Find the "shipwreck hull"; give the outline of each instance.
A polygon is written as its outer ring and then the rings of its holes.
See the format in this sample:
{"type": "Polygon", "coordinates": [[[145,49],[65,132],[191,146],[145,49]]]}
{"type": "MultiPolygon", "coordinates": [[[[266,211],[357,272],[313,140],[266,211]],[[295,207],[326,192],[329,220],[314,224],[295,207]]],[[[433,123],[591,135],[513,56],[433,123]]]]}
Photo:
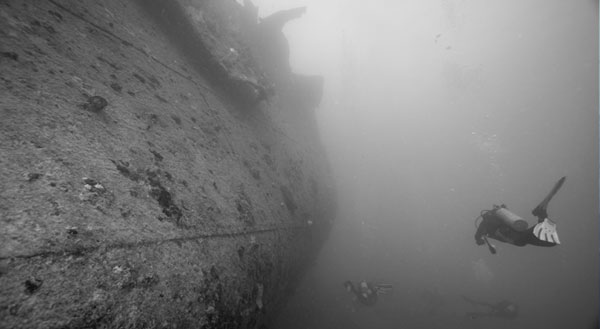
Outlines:
{"type": "MultiPolygon", "coordinates": [[[[249,62],[237,61],[234,68],[224,65],[218,47],[239,47],[243,42],[225,23],[217,1],[196,3],[195,14],[204,14],[204,20],[195,20],[185,2],[170,2],[162,14],[150,2],[40,0],[32,1],[2,1],[0,5],[0,236],[0,328],[81,328],[85,327],[152,328],[264,328],[286,299],[326,238],[335,210],[331,179],[326,158],[315,139],[316,131],[306,131],[314,124],[299,124],[301,134],[285,123],[286,99],[258,105],[245,102],[233,71],[261,72],[249,62]],[[170,35],[179,29],[202,44],[186,48],[170,35]]],[[[243,9],[230,4],[229,12],[243,9]]]]}

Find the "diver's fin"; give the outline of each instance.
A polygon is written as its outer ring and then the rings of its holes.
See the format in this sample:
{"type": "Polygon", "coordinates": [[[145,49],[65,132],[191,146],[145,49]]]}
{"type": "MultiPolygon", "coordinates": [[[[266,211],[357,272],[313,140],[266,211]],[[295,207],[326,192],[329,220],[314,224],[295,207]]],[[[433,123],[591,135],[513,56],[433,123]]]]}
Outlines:
{"type": "Polygon", "coordinates": [[[560,244],[560,241],[556,229],[556,224],[547,218],[544,219],[544,220],[536,225],[533,230],[533,233],[539,240],[551,243],[560,244]]]}
{"type": "Polygon", "coordinates": [[[390,284],[378,284],[376,285],[377,291],[378,293],[383,294],[387,294],[392,292],[393,290],[393,286],[390,284]]]}
{"type": "Polygon", "coordinates": [[[547,218],[547,214],[546,209],[549,203],[553,197],[558,191],[562,186],[566,179],[566,176],[564,176],[558,180],[555,184],[551,191],[549,193],[540,204],[539,204],[533,209],[532,214],[537,217],[541,220],[547,218]]]}

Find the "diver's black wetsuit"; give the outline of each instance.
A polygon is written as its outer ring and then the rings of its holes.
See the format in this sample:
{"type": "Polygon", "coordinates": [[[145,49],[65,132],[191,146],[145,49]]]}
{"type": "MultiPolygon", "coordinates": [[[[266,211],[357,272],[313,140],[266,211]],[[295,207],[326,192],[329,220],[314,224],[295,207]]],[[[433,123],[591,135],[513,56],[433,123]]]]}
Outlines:
{"type": "MultiPolygon", "coordinates": [[[[485,242],[483,238],[487,236],[499,241],[512,244],[516,246],[524,246],[528,244],[537,246],[548,247],[556,246],[556,243],[549,242],[538,239],[533,232],[535,225],[530,227],[526,230],[519,232],[504,224],[495,214],[495,213],[498,208],[484,211],[481,216],[482,220],[477,229],[475,236],[476,243],[482,246],[485,242]]],[[[538,222],[541,222],[548,217],[546,210],[542,208],[536,208],[533,213],[538,218],[538,222]]]]}

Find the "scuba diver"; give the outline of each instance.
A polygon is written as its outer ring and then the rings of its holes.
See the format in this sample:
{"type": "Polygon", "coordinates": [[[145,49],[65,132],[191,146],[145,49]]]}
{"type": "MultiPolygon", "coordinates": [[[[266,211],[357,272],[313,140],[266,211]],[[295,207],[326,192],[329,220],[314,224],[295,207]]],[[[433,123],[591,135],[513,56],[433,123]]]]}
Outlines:
{"type": "Polygon", "coordinates": [[[547,207],[551,199],[561,187],[566,179],[566,177],[561,177],[555,184],[553,188],[541,203],[533,209],[532,214],[538,218],[538,224],[528,228],[527,222],[517,215],[509,211],[505,205],[498,206],[494,205],[492,210],[483,210],[480,215],[476,220],[477,230],[474,237],[477,245],[487,244],[489,249],[492,254],[496,254],[496,248],[488,241],[487,237],[503,242],[518,246],[532,245],[546,247],[551,247],[561,243],[556,230],[556,224],[548,218],[547,207]],[[481,222],[477,227],[477,219],[482,218],[481,222]]]}
{"type": "Polygon", "coordinates": [[[353,293],[358,301],[362,304],[369,306],[375,305],[379,294],[387,294],[391,292],[393,288],[391,284],[375,284],[363,280],[359,284],[357,289],[351,281],[347,281],[343,284],[347,291],[353,293]]]}
{"type": "Polygon", "coordinates": [[[465,296],[462,296],[464,300],[473,305],[478,306],[482,306],[487,309],[486,311],[472,312],[468,312],[466,315],[471,319],[475,319],[483,317],[493,317],[498,318],[513,319],[518,316],[518,306],[511,302],[505,300],[495,303],[495,304],[473,300],[465,296]]]}

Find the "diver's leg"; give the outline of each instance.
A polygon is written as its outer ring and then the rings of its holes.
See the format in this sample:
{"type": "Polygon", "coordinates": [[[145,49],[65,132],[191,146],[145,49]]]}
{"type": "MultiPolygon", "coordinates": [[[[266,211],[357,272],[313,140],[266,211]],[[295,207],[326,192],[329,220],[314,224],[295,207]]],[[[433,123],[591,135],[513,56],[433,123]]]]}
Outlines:
{"type": "Polygon", "coordinates": [[[558,191],[562,186],[567,177],[564,176],[557,181],[552,189],[549,193],[540,204],[539,204],[533,209],[532,214],[538,218],[538,222],[541,222],[548,218],[547,207],[549,203],[553,197],[558,191]]]}
{"type": "Polygon", "coordinates": [[[542,204],[538,205],[532,212],[533,215],[537,217],[538,221],[538,222],[542,222],[544,219],[548,217],[547,210],[547,203],[542,206],[542,204]]]}
{"type": "Polygon", "coordinates": [[[560,243],[560,241],[556,229],[556,224],[548,218],[547,207],[550,201],[561,187],[566,179],[566,177],[563,177],[557,181],[552,189],[542,202],[532,211],[532,214],[538,218],[538,224],[531,228],[531,234],[527,233],[527,243],[538,246],[553,246],[560,243]]]}

